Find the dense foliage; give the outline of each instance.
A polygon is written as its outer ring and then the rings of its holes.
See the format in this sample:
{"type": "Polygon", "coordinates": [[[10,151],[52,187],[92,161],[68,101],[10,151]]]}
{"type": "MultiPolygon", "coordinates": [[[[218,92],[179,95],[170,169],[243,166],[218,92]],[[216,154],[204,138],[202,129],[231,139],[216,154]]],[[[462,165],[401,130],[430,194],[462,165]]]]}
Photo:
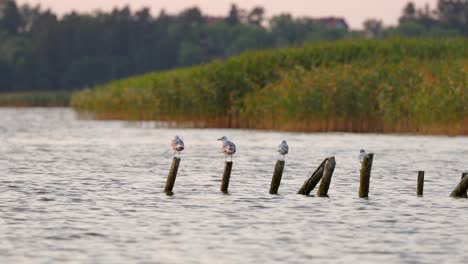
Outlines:
{"type": "Polygon", "coordinates": [[[298,48],[278,49],[251,52],[223,61],[216,61],[206,65],[151,74],[113,82],[74,94],[72,104],[76,109],[94,112],[98,118],[144,119],[175,121],[179,125],[205,127],[229,127],[275,129],[309,131],[343,131],[468,133],[468,39],[437,40],[433,39],[391,39],[387,40],[356,40],[311,44],[298,48]]]}
{"type": "Polygon", "coordinates": [[[0,0],[0,6],[4,2],[4,11],[0,13],[0,91],[77,89],[128,76],[154,71],[208,62],[218,58],[222,59],[242,52],[248,49],[261,49],[271,47],[292,45],[313,39],[331,40],[343,38],[347,32],[347,28],[321,26],[310,19],[295,19],[288,15],[274,17],[270,22],[272,26],[268,31],[263,25],[268,23],[263,18],[264,10],[256,7],[245,17],[241,16],[234,5],[229,16],[222,18],[205,16],[198,8],[190,8],[177,15],[170,15],[162,11],[157,17],[153,17],[148,9],[133,11],[128,7],[114,10],[108,13],[102,12],[87,14],[69,13],[60,18],[50,10],[27,6],[17,7],[14,1],[0,0]]]}
{"type": "Polygon", "coordinates": [[[427,4],[424,8],[418,8],[410,1],[403,9],[402,17],[400,17],[398,26],[385,28],[379,19],[370,19],[364,22],[364,26],[366,29],[366,34],[371,37],[384,37],[397,35],[404,37],[422,37],[461,36],[468,37],[468,0],[439,0],[435,9],[431,9],[427,4]]]}
{"type": "Polygon", "coordinates": [[[14,0],[0,0],[0,91],[8,91],[77,89],[107,82],[111,80],[144,73],[209,62],[215,59],[224,59],[248,50],[302,45],[305,42],[362,37],[383,37],[395,35],[410,36],[449,36],[453,35],[468,36],[467,20],[468,4],[466,0],[458,0],[452,1],[440,0],[436,10],[424,9],[419,10],[411,3],[405,8],[398,27],[384,28],[378,20],[366,21],[366,32],[352,32],[342,25],[329,24],[310,18],[295,18],[286,14],[274,16],[266,22],[264,9],[260,7],[244,12],[234,5],[225,18],[215,18],[205,15],[197,8],[190,8],[176,15],[169,15],[162,11],[158,16],[153,16],[148,9],[133,11],[126,7],[108,12],[98,12],[87,14],[69,13],[60,18],[51,11],[26,5],[18,7],[14,0]]]}

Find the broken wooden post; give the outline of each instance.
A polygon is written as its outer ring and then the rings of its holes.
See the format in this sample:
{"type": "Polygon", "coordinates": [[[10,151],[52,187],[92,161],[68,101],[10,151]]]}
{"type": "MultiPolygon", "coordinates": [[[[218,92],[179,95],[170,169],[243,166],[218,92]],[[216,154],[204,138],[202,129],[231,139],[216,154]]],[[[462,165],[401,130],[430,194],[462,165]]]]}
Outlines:
{"type": "Polygon", "coordinates": [[[221,192],[227,194],[228,192],[229,183],[232,169],[233,162],[231,161],[227,162],[226,160],[225,165],[225,167],[222,180],[221,188],[221,192]]]}
{"type": "Polygon", "coordinates": [[[303,186],[301,188],[298,192],[298,194],[306,195],[310,195],[310,193],[316,186],[321,179],[323,175],[324,167],[325,169],[325,164],[328,159],[328,158],[324,160],[320,165],[314,172],[308,180],[304,182],[303,186]]]}
{"type": "Polygon", "coordinates": [[[285,162],[284,160],[278,160],[275,166],[274,172],[271,183],[270,188],[270,194],[277,194],[281,182],[282,176],[284,170],[285,162]]]}
{"type": "Polygon", "coordinates": [[[417,195],[419,196],[423,196],[424,182],[424,176],[425,172],[424,171],[420,171],[418,172],[417,189],[417,195]]]}
{"type": "Polygon", "coordinates": [[[332,177],[336,165],[335,158],[333,157],[329,157],[331,158],[328,158],[325,164],[323,174],[321,181],[321,183],[317,192],[317,196],[320,197],[328,197],[328,192],[332,177]]]}
{"type": "Polygon", "coordinates": [[[368,197],[370,181],[371,171],[373,160],[374,153],[369,153],[371,154],[366,155],[363,160],[361,169],[360,174],[360,180],[359,197],[362,198],[366,198],[368,197]]]}
{"type": "Polygon", "coordinates": [[[465,173],[463,174],[462,175],[462,179],[461,181],[451,194],[450,196],[453,197],[463,198],[467,198],[468,182],[468,175],[467,177],[465,173]]]}
{"type": "Polygon", "coordinates": [[[179,165],[181,160],[180,158],[174,157],[173,160],[170,171],[168,175],[164,192],[169,195],[173,195],[173,192],[172,192],[175,182],[178,170],[179,165]]]}

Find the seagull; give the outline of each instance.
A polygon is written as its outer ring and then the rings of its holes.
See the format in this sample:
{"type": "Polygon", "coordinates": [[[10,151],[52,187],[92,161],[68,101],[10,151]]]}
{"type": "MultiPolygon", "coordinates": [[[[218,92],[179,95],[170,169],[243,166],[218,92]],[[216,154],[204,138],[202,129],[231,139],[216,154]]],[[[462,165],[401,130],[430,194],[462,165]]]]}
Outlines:
{"type": "Polygon", "coordinates": [[[223,138],[218,139],[218,141],[222,141],[222,152],[223,152],[225,156],[225,160],[226,160],[227,155],[231,156],[231,162],[232,160],[232,156],[236,151],[236,147],[234,143],[228,140],[226,136],[221,137],[223,138]]]}
{"type": "Polygon", "coordinates": [[[364,149],[361,149],[360,152],[358,159],[359,159],[360,163],[362,163],[367,154],[364,149]]]}
{"type": "Polygon", "coordinates": [[[182,139],[178,136],[176,135],[171,141],[170,145],[174,152],[174,157],[175,157],[176,151],[179,155],[180,158],[180,152],[184,150],[184,143],[182,139]]]}
{"type": "Polygon", "coordinates": [[[279,145],[277,150],[280,154],[281,155],[283,156],[283,161],[284,159],[286,154],[288,154],[289,150],[289,148],[286,141],[284,139],[280,145],[279,145]]]}

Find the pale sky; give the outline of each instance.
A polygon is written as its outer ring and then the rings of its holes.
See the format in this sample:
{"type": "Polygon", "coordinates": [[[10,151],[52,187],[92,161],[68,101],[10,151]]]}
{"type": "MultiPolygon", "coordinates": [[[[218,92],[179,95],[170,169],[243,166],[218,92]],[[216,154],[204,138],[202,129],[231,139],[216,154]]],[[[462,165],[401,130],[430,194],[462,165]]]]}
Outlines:
{"type": "MultiPolygon", "coordinates": [[[[36,4],[40,3],[43,8],[49,8],[60,14],[66,13],[72,10],[83,12],[90,12],[98,9],[105,10],[109,10],[116,6],[121,7],[128,4],[135,10],[145,6],[150,8],[154,14],[158,14],[160,9],[164,9],[169,13],[177,13],[185,8],[196,6],[200,7],[204,14],[220,16],[224,16],[228,13],[231,3],[236,3],[239,7],[249,9],[258,5],[265,7],[267,13],[267,17],[282,13],[290,13],[296,16],[307,16],[314,17],[335,16],[344,17],[353,29],[362,28],[362,23],[368,18],[377,18],[382,19],[385,25],[396,25],[403,8],[409,0],[17,0],[17,3],[21,4],[25,3],[36,4]]],[[[427,3],[433,8],[436,6],[437,0],[412,0],[418,7],[422,7],[427,3]]]]}

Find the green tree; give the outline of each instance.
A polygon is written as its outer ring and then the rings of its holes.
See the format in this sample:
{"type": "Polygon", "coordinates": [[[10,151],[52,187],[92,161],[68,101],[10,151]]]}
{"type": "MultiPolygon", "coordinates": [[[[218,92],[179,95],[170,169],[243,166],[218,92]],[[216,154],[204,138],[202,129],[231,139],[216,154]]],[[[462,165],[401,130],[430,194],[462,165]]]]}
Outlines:
{"type": "Polygon", "coordinates": [[[41,15],[41,10],[40,5],[32,6],[26,4],[22,6],[21,5],[20,11],[19,9],[22,20],[23,25],[23,31],[28,32],[32,29],[31,28],[35,23],[41,15]]]}
{"type": "Polygon", "coordinates": [[[448,28],[455,28],[460,30],[466,34],[464,35],[468,35],[468,0],[439,0],[438,3],[436,12],[439,20],[441,24],[448,28]]]}
{"type": "Polygon", "coordinates": [[[195,25],[202,24],[204,23],[204,19],[202,13],[198,7],[194,7],[185,10],[179,15],[179,19],[180,23],[190,25],[195,25]]]}
{"type": "Polygon", "coordinates": [[[403,23],[416,20],[416,8],[413,2],[409,2],[404,8],[403,10],[403,14],[400,18],[398,22],[403,23]]]}
{"type": "Polygon", "coordinates": [[[0,30],[2,29],[8,33],[13,34],[17,34],[19,31],[21,27],[22,23],[22,19],[19,11],[15,1],[7,1],[7,2],[2,5],[4,5],[2,9],[3,9],[2,13],[3,13],[0,17],[0,30]]]}
{"type": "Polygon", "coordinates": [[[260,6],[256,7],[253,10],[252,9],[248,15],[247,20],[249,24],[260,27],[262,24],[264,20],[265,11],[263,7],[258,7],[260,6]]]}
{"type": "Polygon", "coordinates": [[[235,25],[240,23],[239,12],[239,10],[237,6],[238,5],[232,4],[227,18],[226,17],[226,22],[231,25],[235,25]]]}
{"type": "Polygon", "coordinates": [[[14,74],[13,68],[12,70],[11,65],[6,62],[2,60],[0,60],[0,91],[11,91],[12,86],[13,84],[14,78],[13,74],[14,74]]]}
{"type": "Polygon", "coordinates": [[[178,60],[179,64],[186,66],[188,66],[201,63],[203,62],[204,56],[203,51],[199,46],[189,42],[183,42],[180,46],[179,54],[179,58],[178,60]]]}

